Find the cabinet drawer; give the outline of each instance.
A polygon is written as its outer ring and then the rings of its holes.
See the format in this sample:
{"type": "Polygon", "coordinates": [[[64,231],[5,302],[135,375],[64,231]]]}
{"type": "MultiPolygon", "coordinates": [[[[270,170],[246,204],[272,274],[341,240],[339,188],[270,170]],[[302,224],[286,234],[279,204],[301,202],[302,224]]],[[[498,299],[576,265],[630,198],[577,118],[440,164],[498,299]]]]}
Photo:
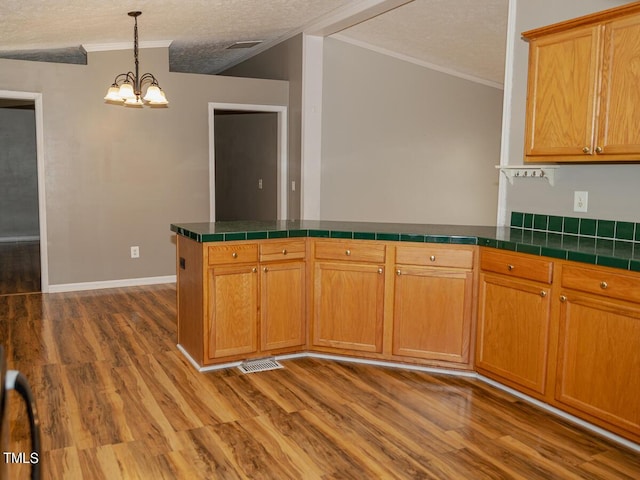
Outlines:
{"type": "Polygon", "coordinates": [[[570,265],[566,265],[562,267],[561,282],[562,287],[619,299],[636,302],[640,302],[640,275],[624,274],[612,273],[604,270],[589,268],[584,268],[570,265]]]}
{"type": "Polygon", "coordinates": [[[208,261],[209,265],[257,262],[258,258],[258,248],[257,244],[234,244],[224,245],[208,246],[208,261]]]}
{"type": "Polygon", "coordinates": [[[362,243],[355,241],[315,241],[315,258],[320,259],[338,260],[364,262],[383,263],[385,259],[386,246],[384,244],[362,243]]]}
{"type": "Polygon", "coordinates": [[[260,244],[260,261],[288,260],[299,259],[303,259],[305,256],[305,240],[301,239],[299,240],[276,241],[274,242],[269,241],[260,244]]]}
{"type": "Polygon", "coordinates": [[[444,247],[435,245],[417,246],[403,246],[396,247],[396,263],[399,264],[443,267],[464,268],[469,269],[473,267],[473,250],[461,248],[444,247]]]}
{"type": "Polygon", "coordinates": [[[548,260],[523,254],[511,253],[505,253],[498,251],[486,250],[482,249],[480,263],[482,270],[503,274],[509,276],[551,284],[553,271],[553,262],[548,260]]]}

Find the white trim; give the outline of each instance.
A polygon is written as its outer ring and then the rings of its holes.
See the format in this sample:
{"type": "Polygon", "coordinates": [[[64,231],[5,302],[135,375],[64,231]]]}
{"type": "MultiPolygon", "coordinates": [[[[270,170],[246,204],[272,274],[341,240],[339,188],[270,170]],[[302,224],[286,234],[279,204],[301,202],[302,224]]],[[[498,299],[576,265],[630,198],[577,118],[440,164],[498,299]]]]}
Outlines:
{"type": "MultiPolygon", "coordinates": [[[[133,50],[134,46],[133,41],[129,42],[106,43],[98,44],[82,44],[82,46],[86,52],[110,51],[121,50],[133,50]]],[[[172,40],[161,40],[157,41],[139,41],[139,49],[152,48],[168,48],[172,42],[172,40]]]]}
{"type": "Polygon", "coordinates": [[[39,241],[41,236],[37,235],[33,235],[31,236],[22,236],[4,237],[0,237],[0,243],[11,243],[28,242],[39,241]]]}
{"type": "MultiPolygon", "coordinates": [[[[509,0],[507,30],[504,86],[501,140],[500,167],[509,165],[509,152],[510,144],[509,137],[512,114],[511,104],[512,102],[514,59],[514,48],[517,36],[516,31],[516,22],[517,0],[509,0]]],[[[508,222],[507,215],[507,180],[499,174],[497,213],[496,226],[506,226],[508,222]]]]}
{"type": "Polygon", "coordinates": [[[452,69],[440,66],[429,62],[373,45],[369,43],[354,39],[342,34],[335,34],[330,37],[340,41],[378,53],[442,73],[464,79],[476,83],[502,90],[504,86],[500,83],[474,76],[452,69]]]}
{"type": "Polygon", "coordinates": [[[209,191],[210,221],[215,223],[215,120],[215,110],[270,112],[277,112],[278,126],[278,142],[277,153],[278,157],[277,176],[277,216],[279,220],[288,220],[288,107],[283,105],[267,105],[251,104],[210,102],[208,106],[209,132],[209,191]]]}
{"type": "Polygon", "coordinates": [[[32,92],[12,91],[0,90],[0,98],[18,99],[25,100],[33,100],[35,109],[36,149],[38,193],[39,217],[40,250],[41,290],[44,294],[49,291],[48,248],[46,207],[45,172],[44,135],[43,108],[42,93],[32,92]]]}
{"type": "MultiPolygon", "coordinates": [[[[277,355],[272,357],[277,361],[299,358],[316,358],[339,361],[407,370],[474,379],[481,381],[536,406],[541,409],[564,419],[635,451],[640,452],[640,445],[556,408],[543,402],[477,373],[477,372],[430,367],[426,366],[385,361],[374,360],[343,356],[312,352],[301,352],[291,354],[277,355]]],[[[178,348],[192,365],[200,372],[207,372],[236,367],[243,363],[240,361],[201,367],[186,351],[179,343],[178,348]]]]}
{"type": "Polygon", "coordinates": [[[302,143],[300,196],[301,200],[301,218],[308,220],[321,220],[321,214],[322,130],[323,53],[324,37],[303,35],[302,81],[302,104],[301,139],[302,143]]]}
{"type": "Polygon", "coordinates": [[[93,290],[112,288],[116,288],[162,284],[176,283],[176,275],[167,275],[169,276],[148,277],[114,280],[90,282],[63,284],[55,284],[49,286],[49,292],[54,293],[93,290]]]}

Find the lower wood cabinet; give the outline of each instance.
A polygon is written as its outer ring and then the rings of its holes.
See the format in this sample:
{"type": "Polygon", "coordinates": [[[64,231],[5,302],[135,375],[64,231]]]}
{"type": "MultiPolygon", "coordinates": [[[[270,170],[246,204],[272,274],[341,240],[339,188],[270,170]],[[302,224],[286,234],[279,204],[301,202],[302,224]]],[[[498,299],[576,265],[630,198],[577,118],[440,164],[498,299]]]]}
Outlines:
{"type": "Polygon", "coordinates": [[[305,239],[252,242],[200,243],[178,236],[178,344],[201,366],[304,350],[306,346],[306,243],[305,239]]]}
{"type": "Polygon", "coordinates": [[[555,396],[558,406],[586,419],[627,436],[631,433],[634,441],[640,441],[640,355],[640,303],[617,300],[622,297],[640,296],[640,277],[615,273],[605,269],[592,269],[565,265],[562,274],[562,289],[560,293],[559,341],[555,396]]]}
{"type": "Polygon", "coordinates": [[[547,365],[551,316],[549,288],[547,285],[482,273],[480,277],[476,363],[477,370],[481,373],[538,397],[546,393],[547,365]]]}
{"type": "Polygon", "coordinates": [[[305,345],[306,325],[305,297],[306,293],[306,266],[304,262],[299,261],[284,263],[273,263],[262,266],[260,287],[261,293],[261,319],[260,323],[261,331],[261,340],[260,347],[261,351],[271,351],[288,347],[300,347],[305,345]]]}
{"type": "Polygon", "coordinates": [[[398,246],[396,250],[392,353],[398,356],[426,359],[467,365],[470,360],[474,282],[473,268],[474,248],[460,246],[456,248],[433,245],[423,246],[398,246]]]}
{"type": "Polygon", "coordinates": [[[258,304],[258,284],[259,280],[257,264],[244,265],[220,266],[209,269],[208,278],[208,303],[207,326],[208,337],[207,346],[207,359],[212,360],[227,357],[257,352],[258,304]]]}
{"type": "Polygon", "coordinates": [[[314,273],[314,307],[312,335],[312,345],[356,352],[382,352],[384,301],[384,283],[383,266],[348,262],[316,262],[314,273]]]}
{"type": "Polygon", "coordinates": [[[476,368],[481,373],[538,398],[546,396],[551,318],[551,301],[552,263],[547,259],[482,249],[480,262],[482,271],[479,278],[476,368]]]}

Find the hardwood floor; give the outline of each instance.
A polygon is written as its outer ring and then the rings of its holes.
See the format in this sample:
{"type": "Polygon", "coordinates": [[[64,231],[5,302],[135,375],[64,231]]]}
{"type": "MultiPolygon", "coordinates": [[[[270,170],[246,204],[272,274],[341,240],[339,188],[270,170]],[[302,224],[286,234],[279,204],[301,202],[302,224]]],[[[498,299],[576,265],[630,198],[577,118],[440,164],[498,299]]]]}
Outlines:
{"type": "MultiPolygon", "coordinates": [[[[479,380],[310,358],[283,361],[284,369],[244,375],[235,368],[198,374],[176,349],[175,288],[171,285],[69,293],[0,296],[0,337],[8,350],[9,366],[25,373],[34,389],[41,425],[43,478],[132,479],[188,478],[227,479],[397,479],[441,478],[488,479],[518,478],[525,479],[640,479],[640,454],[557,418],[479,380]]],[[[17,395],[10,397],[12,452],[30,452],[26,418],[17,395]]],[[[28,466],[10,464],[11,478],[27,478],[28,466]]]]}
{"type": "Polygon", "coordinates": [[[0,295],[28,293],[41,291],[40,247],[39,241],[29,241],[27,242],[0,242],[0,295]]]}

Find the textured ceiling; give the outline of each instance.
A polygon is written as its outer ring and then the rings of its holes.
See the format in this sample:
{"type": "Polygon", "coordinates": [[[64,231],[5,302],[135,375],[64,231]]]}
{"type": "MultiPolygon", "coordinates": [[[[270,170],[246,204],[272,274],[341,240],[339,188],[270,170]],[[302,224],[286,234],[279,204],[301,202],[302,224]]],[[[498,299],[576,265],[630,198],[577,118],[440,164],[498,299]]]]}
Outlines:
{"type": "MultiPolygon", "coordinates": [[[[85,50],[132,42],[134,21],[125,14],[132,9],[144,12],[138,21],[141,47],[147,43],[164,41],[169,46],[169,62],[172,71],[200,73],[217,73],[262,49],[280,40],[315,27],[324,19],[339,20],[342,12],[346,16],[375,2],[370,0],[142,0],[135,2],[116,0],[62,0],[47,2],[40,0],[0,0],[0,57],[72,63],[86,63],[85,50]],[[234,41],[263,40],[262,45],[249,49],[226,50],[234,41]]],[[[337,37],[379,49],[491,82],[502,83],[504,66],[506,26],[508,0],[415,0],[407,4],[341,31],[337,37]]]]}

